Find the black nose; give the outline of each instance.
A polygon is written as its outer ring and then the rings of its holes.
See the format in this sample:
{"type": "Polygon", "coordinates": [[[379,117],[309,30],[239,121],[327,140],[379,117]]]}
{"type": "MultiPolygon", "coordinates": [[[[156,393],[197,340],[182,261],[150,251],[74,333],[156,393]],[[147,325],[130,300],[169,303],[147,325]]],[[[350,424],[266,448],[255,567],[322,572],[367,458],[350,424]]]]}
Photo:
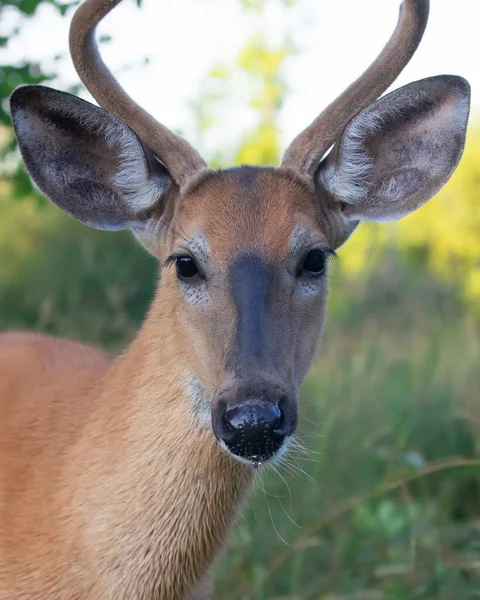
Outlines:
{"type": "Polygon", "coordinates": [[[232,453],[254,463],[260,463],[272,457],[281,447],[288,432],[286,425],[284,412],[281,405],[256,401],[247,401],[247,402],[226,408],[223,415],[220,434],[220,438],[232,453]]]}
{"type": "Polygon", "coordinates": [[[269,428],[274,429],[280,425],[282,414],[280,408],[276,405],[266,404],[249,404],[241,406],[237,406],[227,409],[224,416],[225,422],[230,426],[232,430],[240,430],[246,426],[250,426],[253,424],[260,424],[265,428],[269,428]]]}

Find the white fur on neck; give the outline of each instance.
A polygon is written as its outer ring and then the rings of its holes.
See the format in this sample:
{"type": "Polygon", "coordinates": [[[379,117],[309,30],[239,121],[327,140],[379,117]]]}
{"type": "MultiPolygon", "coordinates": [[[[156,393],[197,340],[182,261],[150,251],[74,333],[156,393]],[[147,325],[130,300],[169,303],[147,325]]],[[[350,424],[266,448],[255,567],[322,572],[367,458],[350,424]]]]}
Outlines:
{"type": "Polygon", "coordinates": [[[208,393],[200,379],[196,374],[187,377],[186,393],[191,407],[194,413],[197,424],[201,429],[211,429],[212,399],[208,393]]]}

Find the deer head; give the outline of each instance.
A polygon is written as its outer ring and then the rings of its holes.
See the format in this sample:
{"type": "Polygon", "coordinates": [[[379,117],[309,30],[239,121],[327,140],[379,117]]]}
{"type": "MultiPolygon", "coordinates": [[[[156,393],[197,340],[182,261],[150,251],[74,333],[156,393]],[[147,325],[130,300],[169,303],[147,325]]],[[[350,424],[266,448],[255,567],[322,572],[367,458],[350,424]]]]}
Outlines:
{"type": "Polygon", "coordinates": [[[58,207],[89,226],[109,230],[129,229],[164,266],[153,308],[168,324],[157,331],[150,328],[151,344],[180,347],[178,356],[188,380],[188,399],[200,427],[209,428],[224,448],[241,461],[259,464],[282,452],[297,425],[299,388],[311,361],[323,325],[326,302],[328,261],[362,220],[385,221],[401,218],[424,204],[446,183],[462,156],[469,110],[469,84],[460,77],[444,75],[416,81],[378,99],[397,77],[417,49],[427,23],[429,0],[404,0],[393,36],[370,68],[289,145],[279,169],[244,166],[214,172],[189,144],[153,119],[124,92],[100,58],[94,38],[95,25],[121,0],[85,0],[73,18],[70,35],[71,56],[82,80],[102,109],[71,95],[38,85],[18,88],[11,97],[12,117],[22,156],[35,183],[58,207]]]}

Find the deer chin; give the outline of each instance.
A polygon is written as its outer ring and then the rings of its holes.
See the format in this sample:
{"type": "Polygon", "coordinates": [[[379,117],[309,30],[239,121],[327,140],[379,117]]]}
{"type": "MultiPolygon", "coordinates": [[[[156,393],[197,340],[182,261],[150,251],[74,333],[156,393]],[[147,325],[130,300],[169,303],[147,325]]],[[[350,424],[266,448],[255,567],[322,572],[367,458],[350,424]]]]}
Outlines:
{"type": "Polygon", "coordinates": [[[267,457],[252,456],[248,459],[236,454],[230,450],[224,441],[220,439],[218,440],[219,446],[238,462],[248,465],[256,469],[266,465],[274,463],[281,460],[283,456],[285,456],[288,451],[289,446],[293,436],[287,436],[277,451],[267,457]]]}

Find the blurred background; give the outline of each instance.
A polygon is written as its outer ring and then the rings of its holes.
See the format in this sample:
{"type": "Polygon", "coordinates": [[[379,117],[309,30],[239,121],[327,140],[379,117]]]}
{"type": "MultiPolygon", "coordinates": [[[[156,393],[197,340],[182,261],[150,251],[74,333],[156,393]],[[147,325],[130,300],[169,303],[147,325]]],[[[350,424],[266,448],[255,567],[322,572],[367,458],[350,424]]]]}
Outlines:
{"type": "MultiPolygon", "coordinates": [[[[262,474],[216,570],[215,599],[337,600],[464,599],[480,597],[480,225],[480,151],[478,41],[479,0],[433,1],[430,23],[421,49],[394,86],[445,71],[465,76],[473,86],[471,123],[464,157],[455,175],[441,193],[415,214],[395,224],[363,224],[340,251],[331,275],[329,314],[322,345],[303,390],[299,443],[285,462],[262,474]]],[[[395,26],[399,0],[142,0],[125,0],[99,28],[102,52],[124,86],[154,115],[186,137],[217,167],[246,162],[276,165],[287,143],[375,57],[395,26]]],[[[115,352],[133,337],[150,302],[158,268],[128,233],[101,233],[76,223],[37,194],[21,165],[8,117],[8,97],[18,84],[40,82],[90,98],[79,84],[67,54],[67,32],[74,5],[53,0],[0,0],[0,329],[30,328],[99,344],[115,352]]]]}

